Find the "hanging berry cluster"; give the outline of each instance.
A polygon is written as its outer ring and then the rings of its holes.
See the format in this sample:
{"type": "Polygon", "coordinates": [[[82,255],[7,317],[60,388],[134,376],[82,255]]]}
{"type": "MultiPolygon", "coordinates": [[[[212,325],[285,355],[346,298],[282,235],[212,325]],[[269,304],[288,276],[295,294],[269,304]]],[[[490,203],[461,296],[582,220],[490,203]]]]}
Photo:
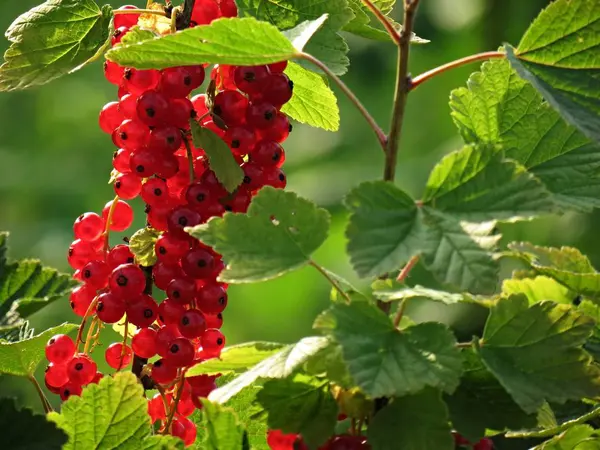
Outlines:
{"type": "MultiPolygon", "coordinates": [[[[69,248],[68,261],[81,284],[72,291],[70,302],[73,311],[83,319],[76,342],[64,335],[55,336],[47,343],[46,354],[49,363],[45,377],[46,387],[64,399],[82,393],[82,387],[99,381],[103,375],[92,358],[92,352],[99,344],[99,332],[105,324],[125,323],[124,340],[107,346],[104,356],[109,366],[117,370],[132,368],[148,389],[157,389],[158,393],[148,401],[148,413],[160,432],[174,434],[190,446],[196,439],[196,426],[188,418],[215,387],[215,376],[184,377],[187,368],[199,362],[219,356],[226,340],[220,330],[227,301],[227,285],[216,280],[224,265],[220,255],[187,234],[185,228],[203,223],[228,211],[245,213],[254,194],[265,185],[284,188],[287,181],[281,167],[285,158],[281,144],[292,130],[288,119],[279,109],[292,97],[293,84],[284,73],[286,62],[256,67],[215,66],[212,70],[209,93],[190,96],[205,80],[205,66],[172,67],[161,71],[126,68],[109,61],[104,66],[105,79],[118,87],[118,100],[105,105],[99,116],[100,129],[110,135],[117,149],[113,158],[115,199],[106,204],[101,214],[89,212],[78,217],[74,224],[75,240],[69,248]],[[244,172],[243,183],[232,193],[226,190],[211,169],[203,149],[194,147],[190,135],[190,119],[213,131],[225,141],[244,172]],[[154,248],[157,261],[152,267],[140,266],[128,244],[109,246],[109,232],[124,232],[132,225],[134,213],[127,201],[141,196],[146,206],[147,227],[157,236],[154,248]],[[133,336],[128,336],[128,325],[137,328],[133,336]],[[83,333],[86,322],[90,324],[84,340],[83,333]]],[[[208,23],[219,17],[237,15],[233,1],[197,0],[192,17],[192,26],[208,23]]],[[[115,46],[139,20],[138,14],[117,14],[115,18],[115,32],[112,42],[115,46]]],[[[132,5],[120,9],[136,9],[132,5]]]]}

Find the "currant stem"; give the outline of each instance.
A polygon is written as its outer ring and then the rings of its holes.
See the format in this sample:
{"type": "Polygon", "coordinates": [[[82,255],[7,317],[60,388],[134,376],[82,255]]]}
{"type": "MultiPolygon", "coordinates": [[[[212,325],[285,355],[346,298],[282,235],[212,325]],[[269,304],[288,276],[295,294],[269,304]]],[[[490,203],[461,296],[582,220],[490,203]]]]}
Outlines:
{"type": "Polygon", "coordinates": [[[43,391],[37,380],[36,380],[34,376],[31,375],[27,377],[32,383],[35,387],[39,397],[42,403],[44,410],[46,414],[53,411],[53,409],[43,391]]]}
{"type": "Polygon", "coordinates": [[[438,75],[458,67],[475,62],[498,58],[505,58],[506,54],[499,51],[490,51],[468,56],[448,63],[421,74],[414,78],[413,78],[409,89],[411,91],[417,88],[421,84],[438,75]]]}
{"type": "Polygon", "coordinates": [[[410,82],[408,70],[409,62],[410,43],[414,25],[415,18],[419,0],[404,0],[404,19],[403,28],[400,33],[400,41],[398,49],[398,64],[396,85],[394,103],[391,126],[386,148],[386,156],[384,172],[384,181],[394,181],[395,177],[397,158],[400,143],[408,93],[410,89],[410,82]]]}
{"type": "Polygon", "coordinates": [[[393,41],[396,45],[400,45],[400,35],[394,26],[390,21],[375,4],[373,4],[371,0],[361,0],[364,4],[382,24],[390,36],[393,41]]]}
{"type": "Polygon", "coordinates": [[[122,351],[120,357],[119,367],[117,371],[121,370],[123,367],[123,360],[125,356],[128,337],[128,332],[129,320],[126,315],[126,317],[124,325],[124,336],[122,344],[122,351]]]}
{"type": "Polygon", "coordinates": [[[105,241],[103,250],[105,255],[107,254],[110,248],[109,238],[110,236],[110,227],[116,206],[120,197],[117,194],[113,200],[107,216],[104,233],[103,233],[105,241]]]}
{"type": "Polygon", "coordinates": [[[93,299],[93,300],[86,311],[86,312],[83,318],[79,327],[78,332],[76,339],[75,345],[77,349],[78,349],[82,341],[83,332],[85,327],[86,322],[88,318],[89,317],[96,306],[98,299],[98,297],[97,297],[93,299]]]}
{"type": "Polygon", "coordinates": [[[409,275],[412,270],[418,262],[420,258],[419,255],[414,255],[401,270],[397,278],[398,283],[403,283],[409,275]]]}
{"type": "Polygon", "coordinates": [[[157,15],[165,17],[167,16],[165,12],[163,11],[151,9],[130,9],[120,10],[118,9],[113,11],[115,15],[139,14],[146,14],[157,15]]]}
{"type": "Polygon", "coordinates": [[[183,372],[179,375],[181,376],[181,380],[177,390],[177,394],[174,401],[173,406],[170,412],[164,428],[163,433],[170,433],[173,420],[179,402],[183,392],[183,386],[185,381],[185,377],[183,372]]]}
{"type": "Polygon", "coordinates": [[[473,345],[472,342],[466,342],[464,343],[457,343],[456,346],[458,348],[469,348],[473,345]]]}
{"type": "Polygon", "coordinates": [[[95,336],[93,332],[95,332],[95,329],[97,325],[98,319],[97,321],[97,316],[95,316],[90,324],[86,337],[86,341],[84,345],[84,349],[83,353],[87,354],[90,350],[90,346],[91,344],[94,340],[95,336]]]}
{"type": "Polygon", "coordinates": [[[337,281],[333,279],[327,271],[321,266],[312,260],[308,263],[322,274],[327,280],[340,294],[348,302],[346,303],[351,303],[351,299],[348,294],[344,291],[337,281]]]}
{"type": "Polygon", "coordinates": [[[338,86],[355,106],[363,116],[376,135],[381,146],[385,151],[387,138],[385,134],[381,128],[355,95],[340,78],[333,73],[325,64],[311,55],[306,53],[301,53],[296,57],[309,61],[318,67],[330,77],[338,86]]]}

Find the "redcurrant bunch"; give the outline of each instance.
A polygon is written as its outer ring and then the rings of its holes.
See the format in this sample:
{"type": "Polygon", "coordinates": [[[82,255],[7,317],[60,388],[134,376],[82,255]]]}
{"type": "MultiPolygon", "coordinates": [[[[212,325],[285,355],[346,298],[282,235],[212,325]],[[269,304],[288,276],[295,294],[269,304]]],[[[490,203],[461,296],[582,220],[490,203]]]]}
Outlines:
{"type": "MultiPolygon", "coordinates": [[[[228,211],[245,213],[254,195],[264,186],[285,187],[287,178],[281,169],[285,156],[282,145],[291,131],[289,120],[280,108],[292,98],[293,83],[284,73],[286,62],[254,67],[215,66],[210,73],[217,91],[191,96],[205,81],[205,66],[174,67],[161,70],[138,70],[107,61],[104,66],[105,78],[118,88],[118,100],[104,105],[99,116],[99,127],[111,137],[116,149],[113,158],[113,186],[116,197],[105,205],[101,213],[88,212],[77,218],[73,227],[75,240],[69,248],[68,261],[81,284],[72,291],[70,301],[73,311],[83,319],[77,341],[65,336],[53,336],[46,349],[49,364],[46,374],[46,385],[64,399],[81,393],[83,387],[102,378],[91,355],[98,342],[99,331],[106,324],[122,323],[135,326],[136,332],[129,337],[126,325],[123,341],[109,344],[103,353],[107,364],[116,371],[132,367],[147,389],[157,388],[158,393],[148,400],[148,414],[160,430],[178,436],[189,446],[196,440],[196,427],[188,418],[215,387],[215,376],[185,377],[186,370],[199,362],[219,356],[226,339],[220,330],[223,323],[222,314],[228,303],[227,285],[219,282],[218,277],[224,266],[221,255],[187,234],[185,228],[203,223],[228,211]],[[244,172],[243,183],[232,193],[228,192],[211,169],[203,149],[194,147],[190,135],[190,119],[216,133],[225,141],[244,172]],[[127,244],[109,246],[109,232],[125,232],[133,224],[134,212],[127,202],[139,196],[145,204],[147,224],[159,234],[154,247],[157,263],[152,267],[141,267],[127,244]],[[90,322],[86,340],[81,339],[85,322],[90,322]]],[[[192,26],[206,24],[217,18],[237,15],[234,0],[198,0],[192,15],[192,26]]],[[[115,15],[115,32],[112,42],[116,46],[140,18],[135,14],[115,15]]]]}

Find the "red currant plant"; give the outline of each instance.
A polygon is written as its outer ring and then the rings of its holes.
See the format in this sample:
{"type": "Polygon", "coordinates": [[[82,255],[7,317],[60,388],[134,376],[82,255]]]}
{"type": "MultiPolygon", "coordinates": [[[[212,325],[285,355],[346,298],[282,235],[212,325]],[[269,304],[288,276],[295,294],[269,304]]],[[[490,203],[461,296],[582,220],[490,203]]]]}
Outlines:
{"type": "MultiPolygon", "coordinates": [[[[597,424],[600,372],[598,362],[600,274],[576,248],[544,248],[515,242],[500,250],[497,225],[572,211],[589,211],[598,206],[600,71],[600,4],[595,0],[556,0],[536,18],[518,45],[466,57],[412,78],[409,73],[410,46],[429,42],[413,33],[420,0],[404,0],[402,26],[389,17],[395,2],[376,0],[287,0],[261,3],[250,0],[186,0],[181,5],[149,3],[143,7],[101,8],[91,0],[50,0],[17,18],[5,35],[12,42],[0,71],[0,90],[6,91],[44,84],[103,56],[105,78],[116,87],[118,98],[101,109],[98,123],[115,144],[111,181],[116,197],[98,213],[88,212],[77,218],[67,260],[75,272],[72,279],[32,261],[6,262],[6,234],[0,235],[0,372],[29,378],[49,415],[45,420],[2,400],[0,410],[29,427],[45,427],[46,447],[126,449],[190,447],[215,450],[268,449],[403,449],[427,450],[523,448],[522,438],[540,449],[574,449],[583,443],[600,446],[597,424]],[[339,127],[339,111],[328,77],[362,114],[385,155],[383,180],[363,183],[346,195],[348,254],[357,275],[372,282],[370,289],[357,289],[316,262],[312,255],[328,237],[329,212],[285,189],[283,144],[292,130],[291,119],[335,132],[339,127]],[[229,284],[266,281],[309,264],[332,285],[331,306],[314,321],[319,334],[289,345],[256,341],[228,347],[221,329],[229,284]],[[451,114],[466,145],[444,157],[432,170],[420,199],[415,199],[394,184],[408,94],[428,80],[453,68],[485,60],[466,87],[451,92],[451,114]],[[342,31],[393,43],[398,52],[397,77],[390,130],[386,133],[341,79],[349,64],[342,31]],[[470,309],[488,317],[484,329],[469,342],[458,342],[454,330],[440,322],[410,320],[414,306],[426,300],[470,309]],[[65,324],[34,336],[25,319],[68,291],[73,311],[83,318],[79,325],[65,324]],[[139,197],[145,202],[147,225],[120,245],[112,245],[111,233],[129,230],[135,214],[127,201],[139,197]],[[64,400],[60,414],[52,409],[33,372],[46,357],[45,386],[64,400]],[[410,273],[417,264],[432,273],[447,290],[410,284],[410,273]],[[522,267],[511,278],[499,279],[500,259],[513,257],[522,267]],[[123,338],[101,350],[100,331],[110,323],[123,338]],[[116,374],[101,374],[94,359],[102,354],[116,374]]],[[[7,437],[32,446],[41,439],[14,426],[7,437]]]]}

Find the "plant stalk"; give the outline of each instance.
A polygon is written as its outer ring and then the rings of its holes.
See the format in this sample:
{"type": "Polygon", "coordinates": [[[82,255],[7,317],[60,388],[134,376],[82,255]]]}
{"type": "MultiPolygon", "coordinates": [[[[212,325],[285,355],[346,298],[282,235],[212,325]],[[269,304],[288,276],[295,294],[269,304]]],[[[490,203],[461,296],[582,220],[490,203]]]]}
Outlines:
{"type": "Polygon", "coordinates": [[[387,138],[384,132],[357,97],[346,85],[341,79],[337,76],[321,61],[309,54],[305,53],[301,53],[296,57],[309,61],[318,67],[331,78],[359,111],[363,116],[369,125],[375,133],[378,140],[382,148],[385,152],[387,138]]]}
{"type": "Polygon", "coordinates": [[[455,68],[468,64],[480,61],[484,61],[489,59],[502,58],[506,57],[505,53],[498,51],[489,51],[472,55],[450,62],[419,75],[412,79],[409,89],[410,91],[414,90],[423,83],[436,76],[455,68]]]}
{"type": "Polygon", "coordinates": [[[364,4],[373,14],[380,22],[384,27],[391,38],[396,45],[400,45],[400,35],[393,24],[371,0],[361,0],[364,4]]]}
{"type": "Polygon", "coordinates": [[[32,383],[35,387],[39,397],[42,403],[44,410],[46,414],[53,411],[53,409],[43,391],[37,380],[36,380],[34,376],[30,375],[29,374],[28,378],[32,383]]]}
{"type": "Polygon", "coordinates": [[[347,303],[351,303],[351,298],[343,289],[336,280],[334,280],[324,268],[312,260],[308,263],[327,279],[327,280],[340,294],[346,301],[347,303]]]}
{"type": "Polygon", "coordinates": [[[387,142],[384,175],[384,181],[394,181],[395,177],[397,158],[401,137],[408,93],[410,89],[409,66],[409,57],[411,37],[413,31],[415,18],[419,0],[405,0],[404,5],[404,19],[403,28],[400,33],[400,41],[398,49],[398,66],[393,110],[390,131],[387,142]]]}

